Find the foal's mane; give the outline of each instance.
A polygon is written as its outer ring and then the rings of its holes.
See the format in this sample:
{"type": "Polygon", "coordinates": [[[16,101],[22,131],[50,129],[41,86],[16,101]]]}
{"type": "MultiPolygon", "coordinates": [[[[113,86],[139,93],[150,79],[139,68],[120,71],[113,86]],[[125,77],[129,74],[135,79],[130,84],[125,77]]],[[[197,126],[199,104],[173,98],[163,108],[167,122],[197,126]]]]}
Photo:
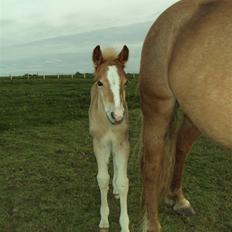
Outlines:
{"type": "MultiPolygon", "coordinates": [[[[102,51],[102,55],[104,62],[107,61],[107,62],[111,62],[115,61],[118,57],[118,55],[117,51],[113,48],[104,48],[102,51]]],[[[94,79],[97,80],[97,76],[95,75],[94,79]]],[[[95,74],[97,70],[95,66],[95,74]]]]}
{"type": "Polygon", "coordinates": [[[104,61],[113,61],[117,59],[118,58],[118,54],[116,50],[113,48],[107,48],[103,49],[102,53],[104,61]]]}

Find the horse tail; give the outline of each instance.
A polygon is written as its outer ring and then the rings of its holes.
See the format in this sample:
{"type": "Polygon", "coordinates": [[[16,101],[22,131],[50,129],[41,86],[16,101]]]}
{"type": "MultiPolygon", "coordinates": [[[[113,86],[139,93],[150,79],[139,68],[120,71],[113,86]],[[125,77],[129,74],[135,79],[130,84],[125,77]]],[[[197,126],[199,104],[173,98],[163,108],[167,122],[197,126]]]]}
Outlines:
{"type": "Polygon", "coordinates": [[[170,123],[169,130],[165,138],[165,151],[164,156],[162,160],[161,166],[163,171],[161,171],[160,181],[161,185],[161,200],[166,197],[170,193],[171,189],[171,184],[173,176],[175,164],[176,146],[177,135],[179,130],[178,127],[177,110],[176,110],[170,123]]]}

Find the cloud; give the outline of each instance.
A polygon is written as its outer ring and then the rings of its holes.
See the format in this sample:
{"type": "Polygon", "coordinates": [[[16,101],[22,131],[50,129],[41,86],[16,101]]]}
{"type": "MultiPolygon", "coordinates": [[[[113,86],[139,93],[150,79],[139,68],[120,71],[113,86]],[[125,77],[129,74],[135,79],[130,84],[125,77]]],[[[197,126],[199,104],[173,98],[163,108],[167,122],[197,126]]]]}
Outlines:
{"type": "Polygon", "coordinates": [[[81,1],[71,0],[67,1],[59,0],[33,0],[0,0],[1,7],[0,18],[1,33],[0,38],[0,75],[11,73],[40,72],[69,72],[81,71],[86,72],[92,70],[91,57],[92,48],[98,43],[105,47],[112,46],[120,49],[123,44],[127,44],[130,48],[131,52],[130,61],[128,65],[128,70],[133,71],[138,71],[139,62],[141,49],[144,38],[151,24],[159,14],[177,0],[146,0],[142,1],[126,0],[100,0],[96,1],[90,0],[81,1]]]}
{"type": "Polygon", "coordinates": [[[45,64],[58,64],[62,62],[62,59],[60,59],[54,58],[56,59],[45,60],[45,64]]]}
{"type": "MultiPolygon", "coordinates": [[[[42,72],[51,73],[55,72],[70,73],[78,71],[84,72],[88,72],[92,71],[92,67],[91,54],[94,47],[99,44],[103,47],[113,47],[120,50],[124,44],[127,44],[130,49],[130,60],[128,64],[128,71],[138,71],[139,67],[138,68],[142,43],[147,32],[152,22],[146,22],[144,23],[134,24],[121,27],[115,27],[83,33],[79,33],[66,36],[58,36],[53,38],[40,40],[19,45],[4,47],[3,52],[4,56],[0,57],[0,63],[12,68],[15,70],[20,69],[21,74],[31,72],[42,72]],[[36,64],[40,64],[37,68],[36,64]]],[[[4,73],[0,73],[0,75],[12,73],[11,68],[4,70],[4,73]]]]}

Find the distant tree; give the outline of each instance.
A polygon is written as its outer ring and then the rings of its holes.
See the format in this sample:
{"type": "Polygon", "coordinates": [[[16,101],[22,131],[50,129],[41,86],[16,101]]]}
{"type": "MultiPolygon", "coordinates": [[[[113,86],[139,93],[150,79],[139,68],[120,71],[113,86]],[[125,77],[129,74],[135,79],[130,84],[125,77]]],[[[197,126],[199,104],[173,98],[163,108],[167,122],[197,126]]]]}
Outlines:
{"type": "Polygon", "coordinates": [[[79,72],[78,72],[77,73],[76,71],[75,76],[79,76],[83,74],[79,72]]]}
{"type": "Polygon", "coordinates": [[[24,77],[33,77],[35,75],[33,74],[27,73],[22,76],[24,77]]]}

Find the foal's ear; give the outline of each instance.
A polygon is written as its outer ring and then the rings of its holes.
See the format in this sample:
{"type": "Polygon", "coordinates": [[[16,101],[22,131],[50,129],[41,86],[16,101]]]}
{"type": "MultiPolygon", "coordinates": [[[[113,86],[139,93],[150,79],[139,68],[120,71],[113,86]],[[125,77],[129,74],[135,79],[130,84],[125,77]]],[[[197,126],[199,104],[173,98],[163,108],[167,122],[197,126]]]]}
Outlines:
{"type": "Polygon", "coordinates": [[[92,55],[92,59],[95,66],[96,67],[103,63],[104,59],[103,58],[102,52],[99,45],[98,46],[97,45],[93,51],[92,55]]]}
{"type": "Polygon", "coordinates": [[[118,56],[118,58],[117,58],[120,62],[120,64],[121,62],[124,66],[128,60],[129,56],[129,50],[127,46],[125,45],[124,45],[121,51],[118,56]]]}

